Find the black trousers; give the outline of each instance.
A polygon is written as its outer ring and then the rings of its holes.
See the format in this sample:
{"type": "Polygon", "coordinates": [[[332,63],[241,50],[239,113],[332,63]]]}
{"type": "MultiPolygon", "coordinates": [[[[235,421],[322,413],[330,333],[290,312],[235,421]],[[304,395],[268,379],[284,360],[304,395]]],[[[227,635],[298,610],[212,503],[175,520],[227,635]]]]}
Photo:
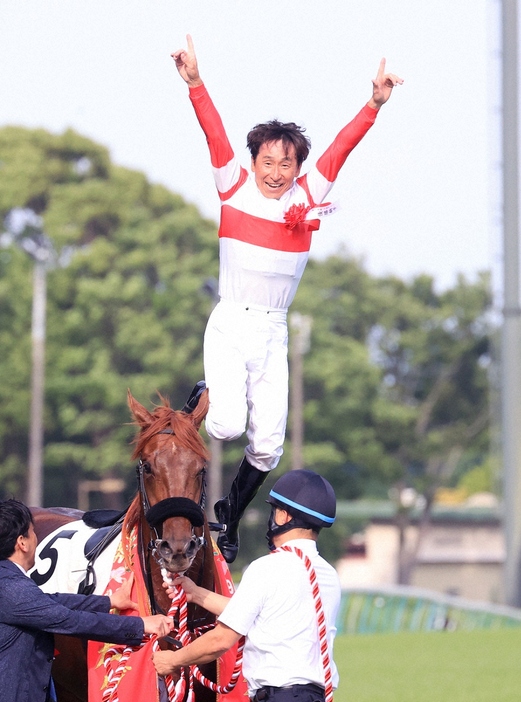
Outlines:
{"type": "Polygon", "coordinates": [[[314,684],[310,683],[309,684],[297,685],[286,687],[276,687],[266,686],[257,690],[251,701],[256,702],[324,702],[325,696],[324,688],[314,684]]]}

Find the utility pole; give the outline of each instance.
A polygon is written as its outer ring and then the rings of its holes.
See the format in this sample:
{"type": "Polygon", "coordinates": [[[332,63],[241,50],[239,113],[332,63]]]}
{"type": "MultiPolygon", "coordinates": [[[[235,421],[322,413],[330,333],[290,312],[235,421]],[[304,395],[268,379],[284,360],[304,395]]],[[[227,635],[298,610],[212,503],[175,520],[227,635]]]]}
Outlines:
{"type": "Polygon", "coordinates": [[[502,101],[503,203],[503,318],[501,348],[501,400],[502,451],[504,483],[506,557],[505,572],[505,599],[509,605],[521,607],[521,347],[521,314],[519,290],[519,262],[518,131],[518,21],[517,0],[502,0],[502,53],[503,59],[502,82],[502,101]]]}
{"type": "MultiPolygon", "coordinates": [[[[208,502],[207,511],[213,520],[213,505],[223,496],[222,463],[222,441],[209,437],[210,445],[210,468],[208,478],[208,502]]],[[[219,301],[218,288],[218,281],[214,278],[208,278],[203,282],[202,291],[210,297],[212,301],[212,310],[219,301]]]]}
{"type": "Polygon", "coordinates": [[[292,470],[302,469],[303,463],[304,423],[303,418],[304,396],[303,367],[303,355],[309,351],[312,321],[311,317],[296,312],[290,314],[289,320],[292,333],[290,345],[291,378],[290,387],[291,425],[291,436],[292,470]]]}
{"type": "Polygon", "coordinates": [[[44,406],[45,362],[46,308],[46,262],[35,259],[33,270],[32,326],[31,328],[32,346],[31,399],[27,493],[27,504],[33,506],[43,506],[43,456],[44,424],[43,420],[44,406]]]}
{"type": "Polygon", "coordinates": [[[6,230],[0,236],[0,247],[8,247],[15,244],[29,255],[33,262],[33,292],[31,329],[32,351],[30,425],[29,435],[28,466],[26,501],[28,505],[37,507],[43,505],[43,484],[44,404],[45,369],[46,307],[46,278],[48,270],[59,265],[66,266],[69,262],[75,247],[64,247],[58,256],[49,237],[42,231],[42,218],[29,208],[13,208],[5,219],[6,230]]]}

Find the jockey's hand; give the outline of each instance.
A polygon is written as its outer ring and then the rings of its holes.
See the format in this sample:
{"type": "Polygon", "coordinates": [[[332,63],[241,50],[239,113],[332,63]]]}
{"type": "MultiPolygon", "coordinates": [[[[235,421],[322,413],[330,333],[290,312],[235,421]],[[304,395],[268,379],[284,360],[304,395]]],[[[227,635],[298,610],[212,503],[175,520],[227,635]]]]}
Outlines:
{"type": "Polygon", "coordinates": [[[174,623],[172,618],[165,615],[154,615],[152,616],[147,616],[142,618],[144,623],[144,634],[150,634],[160,637],[166,636],[174,627],[174,623]]]}
{"type": "Polygon", "coordinates": [[[394,74],[385,72],[386,59],[382,57],[376,78],[372,80],[373,86],[373,95],[367,104],[374,109],[379,110],[382,105],[388,100],[395,86],[403,84],[403,79],[394,74]]]}
{"type": "Polygon", "coordinates": [[[111,607],[120,610],[120,611],[129,609],[138,610],[138,604],[131,599],[131,592],[134,576],[131,572],[128,578],[123,583],[120,588],[113,593],[110,597],[111,607]]]}
{"type": "Polygon", "coordinates": [[[203,84],[203,82],[200,77],[197,61],[192,39],[190,35],[187,35],[187,49],[180,49],[172,53],[171,55],[175,62],[177,70],[185,82],[191,87],[196,87],[203,84]]]}
{"type": "Polygon", "coordinates": [[[175,655],[173,651],[156,651],[151,657],[157,673],[162,676],[167,675],[172,675],[175,682],[179,678],[181,667],[174,665],[175,655]]]}

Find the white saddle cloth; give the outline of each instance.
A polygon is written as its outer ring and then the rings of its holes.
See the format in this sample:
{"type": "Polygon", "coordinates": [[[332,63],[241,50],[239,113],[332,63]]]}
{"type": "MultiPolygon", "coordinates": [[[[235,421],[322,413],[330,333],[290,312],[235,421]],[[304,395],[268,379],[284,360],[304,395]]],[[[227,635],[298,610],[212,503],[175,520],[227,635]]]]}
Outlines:
{"type": "MultiPolygon", "coordinates": [[[[43,591],[50,593],[62,592],[67,593],[77,593],[79,584],[86,578],[87,559],[84,554],[85,544],[96,530],[87,526],[83,521],[79,520],[63,525],[43,539],[37,548],[35,566],[29,573],[37,582],[43,591]]],[[[94,594],[103,595],[110,579],[115,554],[121,539],[120,533],[104,550],[98,557],[94,564],[96,583],[94,594]]]]}

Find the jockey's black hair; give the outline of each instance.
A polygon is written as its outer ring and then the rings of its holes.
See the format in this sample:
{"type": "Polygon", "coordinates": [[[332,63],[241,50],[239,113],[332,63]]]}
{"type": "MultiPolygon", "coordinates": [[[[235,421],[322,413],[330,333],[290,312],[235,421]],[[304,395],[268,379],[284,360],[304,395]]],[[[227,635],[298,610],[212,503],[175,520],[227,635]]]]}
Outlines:
{"type": "Polygon", "coordinates": [[[250,152],[254,162],[262,145],[282,141],[287,155],[290,145],[293,145],[298,166],[300,167],[307,157],[311,147],[311,142],[309,138],[304,135],[305,128],[298,126],[294,122],[286,123],[282,123],[277,120],[273,120],[266,123],[257,124],[247,135],[247,146],[250,152]]]}

